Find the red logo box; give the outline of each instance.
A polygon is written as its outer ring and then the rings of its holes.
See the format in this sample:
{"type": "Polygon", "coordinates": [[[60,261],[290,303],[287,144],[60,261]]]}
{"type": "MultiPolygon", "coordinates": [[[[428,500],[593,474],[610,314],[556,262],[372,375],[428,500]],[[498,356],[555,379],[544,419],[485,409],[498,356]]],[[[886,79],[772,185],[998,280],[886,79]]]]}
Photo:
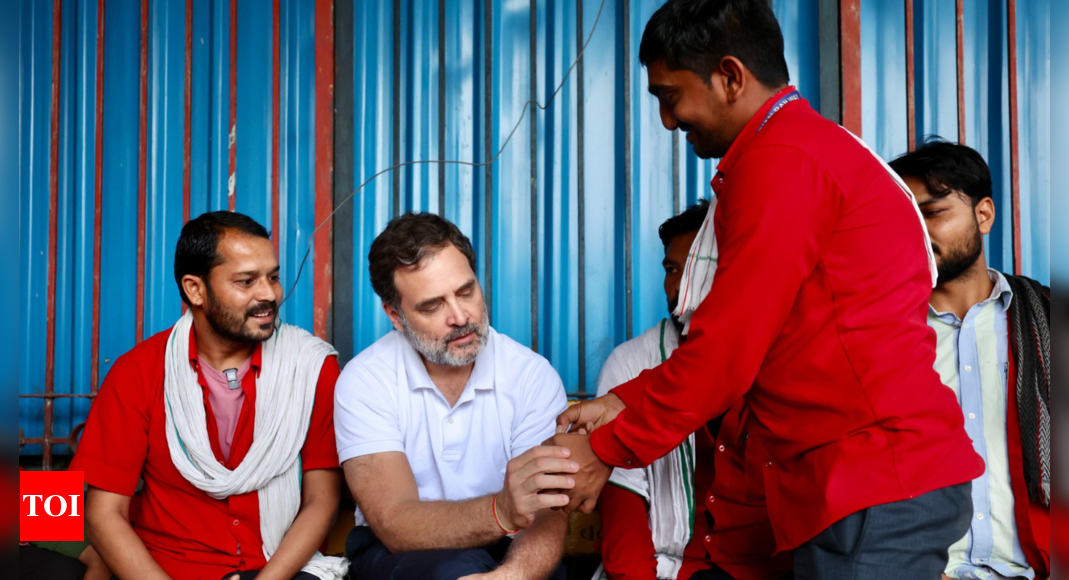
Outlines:
{"type": "Polygon", "coordinates": [[[82,541],[84,537],[84,472],[36,472],[22,471],[20,475],[20,522],[19,541],[82,541]]]}

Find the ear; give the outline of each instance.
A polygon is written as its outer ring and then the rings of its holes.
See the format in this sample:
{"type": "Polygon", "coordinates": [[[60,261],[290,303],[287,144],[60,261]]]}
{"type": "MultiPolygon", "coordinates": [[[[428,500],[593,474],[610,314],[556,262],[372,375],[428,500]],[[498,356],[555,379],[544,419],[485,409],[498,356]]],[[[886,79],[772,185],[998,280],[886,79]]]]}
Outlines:
{"type": "Polygon", "coordinates": [[[996,210],[992,199],[988,197],[978,202],[974,208],[976,218],[981,234],[986,235],[991,231],[995,220],[996,210]]]}
{"type": "Polygon", "coordinates": [[[746,82],[745,67],[739,59],[733,56],[727,56],[722,58],[716,71],[722,77],[721,82],[729,103],[733,103],[740,99],[746,87],[746,82]]]}
{"type": "Polygon", "coordinates": [[[201,277],[192,275],[186,275],[181,279],[182,287],[188,299],[193,306],[203,307],[206,303],[207,286],[205,281],[201,277]]]}
{"type": "Polygon", "coordinates": [[[395,330],[400,331],[404,330],[401,321],[401,315],[395,308],[383,302],[383,308],[390,320],[395,330]]]}

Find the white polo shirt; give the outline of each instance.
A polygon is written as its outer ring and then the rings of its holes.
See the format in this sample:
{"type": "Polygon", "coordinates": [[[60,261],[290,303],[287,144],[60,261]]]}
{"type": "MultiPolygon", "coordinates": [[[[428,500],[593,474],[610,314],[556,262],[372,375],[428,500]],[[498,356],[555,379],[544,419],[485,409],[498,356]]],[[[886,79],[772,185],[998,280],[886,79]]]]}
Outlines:
{"type": "MultiPolygon", "coordinates": [[[[405,452],[413,472],[422,501],[463,500],[498,492],[502,489],[507,462],[555,434],[555,417],[567,407],[566,396],[561,379],[545,358],[490,328],[488,343],[477,359],[468,382],[455,406],[451,408],[428,374],[420,356],[400,331],[392,331],[349,362],[337,381],[335,392],[335,428],[340,462],[366,455],[392,451],[405,452]]],[[[367,525],[358,507],[355,525],[367,525]]]]}

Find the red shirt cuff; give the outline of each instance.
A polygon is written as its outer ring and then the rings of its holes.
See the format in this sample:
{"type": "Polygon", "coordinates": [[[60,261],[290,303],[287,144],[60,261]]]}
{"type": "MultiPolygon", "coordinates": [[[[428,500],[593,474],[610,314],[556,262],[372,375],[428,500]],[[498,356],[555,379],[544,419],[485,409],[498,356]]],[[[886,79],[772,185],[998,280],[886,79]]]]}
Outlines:
{"type": "Polygon", "coordinates": [[[611,466],[629,468],[642,467],[636,455],[632,452],[620,441],[615,432],[616,425],[628,410],[625,409],[616,419],[597,429],[590,436],[590,441],[593,451],[601,461],[611,466]]]}

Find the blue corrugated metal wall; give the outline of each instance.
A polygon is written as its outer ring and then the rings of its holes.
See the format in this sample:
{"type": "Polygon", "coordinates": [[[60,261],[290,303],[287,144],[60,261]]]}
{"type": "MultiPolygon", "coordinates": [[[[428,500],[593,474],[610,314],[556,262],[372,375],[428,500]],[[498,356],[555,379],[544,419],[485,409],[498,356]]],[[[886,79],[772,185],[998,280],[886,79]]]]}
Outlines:
{"type": "MultiPolygon", "coordinates": [[[[418,164],[375,180],[352,199],[352,231],[334,234],[353,243],[352,278],[334,282],[349,293],[348,306],[334,310],[353,316],[351,350],[359,351],[387,331],[388,323],[366,277],[369,243],[395,213],[411,210],[441,211],[470,235],[479,252],[481,277],[489,290],[494,327],[548,356],[572,392],[593,387],[602,362],[614,346],[653,323],[664,314],[657,224],[706,194],[715,163],[697,159],[681,137],[664,131],[636,55],[643,26],[661,0],[608,0],[582,62],[546,111],[531,110],[492,169],[418,164]]],[[[334,164],[353,164],[353,188],[392,163],[417,159],[485,160],[501,147],[531,95],[544,103],[567,71],[598,13],[602,0],[382,1],[353,2],[353,54],[352,153],[334,164]],[[444,91],[439,90],[439,49],[445,47],[444,91]]],[[[42,393],[45,361],[48,252],[57,244],[56,392],[89,391],[95,190],[96,2],[64,2],[61,61],[59,206],[51,209],[48,194],[52,2],[20,2],[20,202],[20,393],[42,393]],[[48,240],[49,212],[58,211],[58,238],[48,240]]],[[[100,373],[135,343],[138,173],[140,1],[108,0],[105,14],[100,373]]],[[[178,316],[181,307],[170,276],[172,248],[182,221],[185,0],[149,1],[148,126],[145,269],[145,335],[164,329],[178,316]]],[[[314,225],[314,6],[310,0],[282,0],[280,24],[280,251],[286,288],[292,281],[314,225]]],[[[1023,272],[1049,283],[1049,0],[1020,0],[1018,6],[1023,272]]],[[[191,215],[228,206],[229,1],[187,0],[192,2],[191,215]]],[[[1005,0],[966,2],[967,141],[987,156],[995,172],[1001,220],[988,241],[994,266],[1011,269],[1005,0]]],[[[272,16],[269,3],[238,0],[236,209],[271,224],[272,16]]],[[[887,158],[906,150],[904,0],[862,0],[863,138],[887,158]]],[[[918,135],[957,136],[953,2],[915,0],[918,135]]],[[[819,89],[817,0],[775,0],[793,80],[816,107],[819,89]]],[[[289,322],[312,327],[312,277],[307,270],[283,314],[289,322]]],[[[56,433],[64,435],[87,414],[88,402],[56,401],[56,433]]],[[[28,436],[41,436],[42,402],[20,400],[20,423],[28,436]]]]}

